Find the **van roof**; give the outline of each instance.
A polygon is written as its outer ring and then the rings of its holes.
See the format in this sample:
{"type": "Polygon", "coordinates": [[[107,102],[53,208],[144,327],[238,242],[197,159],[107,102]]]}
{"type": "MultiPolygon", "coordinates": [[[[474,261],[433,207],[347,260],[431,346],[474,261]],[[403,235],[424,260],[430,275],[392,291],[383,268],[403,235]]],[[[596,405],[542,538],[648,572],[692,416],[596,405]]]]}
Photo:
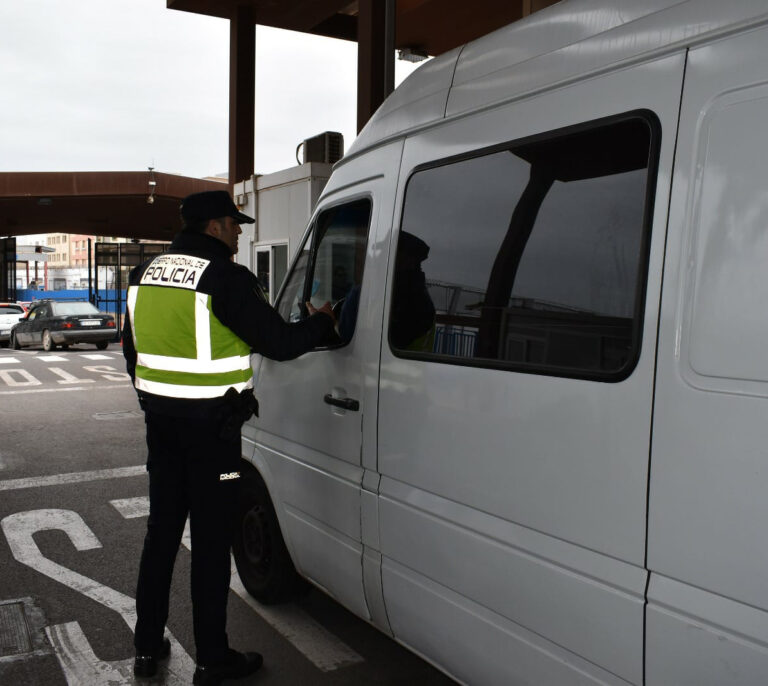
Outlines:
{"type": "Polygon", "coordinates": [[[764,0],[563,0],[556,4],[429,61],[407,78],[382,104],[357,137],[340,165],[371,147],[446,118],[509,101],[610,69],[655,57],[691,46],[736,29],[768,22],[768,3],[764,0]]]}

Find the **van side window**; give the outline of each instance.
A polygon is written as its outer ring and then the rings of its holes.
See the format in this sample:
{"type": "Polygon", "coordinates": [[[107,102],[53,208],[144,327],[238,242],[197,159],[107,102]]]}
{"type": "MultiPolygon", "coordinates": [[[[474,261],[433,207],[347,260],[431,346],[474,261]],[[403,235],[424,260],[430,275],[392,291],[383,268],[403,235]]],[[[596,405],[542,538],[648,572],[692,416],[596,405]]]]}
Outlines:
{"type": "Polygon", "coordinates": [[[327,300],[333,304],[338,323],[339,343],[347,343],[353,337],[357,316],[357,311],[362,285],[371,210],[370,199],[362,199],[333,207],[323,212],[318,216],[297,260],[277,308],[286,321],[296,321],[306,316],[304,304],[308,299],[315,307],[321,307],[327,300]]]}
{"type": "Polygon", "coordinates": [[[628,376],[638,357],[653,182],[648,170],[655,167],[655,120],[635,115],[612,123],[522,142],[476,156],[444,162],[416,171],[408,181],[397,248],[389,331],[389,343],[397,355],[423,357],[443,362],[505,368],[554,375],[617,380],[628,376]]]}

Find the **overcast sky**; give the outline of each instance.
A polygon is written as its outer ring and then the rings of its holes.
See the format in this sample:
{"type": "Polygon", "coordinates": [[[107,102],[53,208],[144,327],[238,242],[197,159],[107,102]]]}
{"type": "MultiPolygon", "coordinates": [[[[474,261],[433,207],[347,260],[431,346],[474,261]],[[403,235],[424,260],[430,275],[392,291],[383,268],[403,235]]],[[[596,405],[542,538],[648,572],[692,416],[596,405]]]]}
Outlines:
{"type": "MultiPolygon", "coordinates": [[[[158,171],[196,177],[225,173],[228,168],[228,99],[229,21],[166,9],[165,0],[0,0],[0,171],[105,171],[142,170],[153,165],[158,171]]],[[[356,133],[356,44],[257,26],[256,47],[256,131],[255,172],[268,173],[296,165],[295,148],[304,139],[327,130],[342,132],[348,149],[356,133]]],[[[414,67],[397,60],[396,72],[399,83],[414,67]]]]}

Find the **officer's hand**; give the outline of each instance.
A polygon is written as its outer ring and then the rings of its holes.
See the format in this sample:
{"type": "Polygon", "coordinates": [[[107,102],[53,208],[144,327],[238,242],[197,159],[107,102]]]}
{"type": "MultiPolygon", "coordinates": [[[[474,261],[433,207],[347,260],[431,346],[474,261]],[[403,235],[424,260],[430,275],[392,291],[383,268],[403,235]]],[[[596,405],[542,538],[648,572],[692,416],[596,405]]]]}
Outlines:
{"type": "Polygon", "coordinates": [[[336,319],[333,313],[332,308],[330,302],[326,302],[319,308],[315,308],[308,300],[305,304],[310,315],[320,312],[324,313],[331,317],[331,318],[336,325],[336,319]]]}

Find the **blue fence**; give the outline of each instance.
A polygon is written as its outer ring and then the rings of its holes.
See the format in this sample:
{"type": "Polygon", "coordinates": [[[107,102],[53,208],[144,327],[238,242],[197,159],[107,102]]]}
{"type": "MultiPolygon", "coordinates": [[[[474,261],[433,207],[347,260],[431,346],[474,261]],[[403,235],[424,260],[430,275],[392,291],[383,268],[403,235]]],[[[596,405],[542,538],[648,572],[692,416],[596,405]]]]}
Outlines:
{"type": "Polygon", "coordinates": [[[443,327],[437,327],[436,332],[433,351],[437,353],[446,354],[459,357],[470,358],[474,357],[477,336],[477,332],[473,331],[452,331],[443,327]]]}
{"type": "MultiPolygon", "coordinates": [[[[73,289],[48,291],[31,289],[17,289],[17,300],[23,302],[43,299],[66,300],[88,300],[88,289],[73,289]]],[[[103,310],[105,309],[102,303],[107,303],[111,314],[118,314],[112,311],[118,298],[118,295],[115,289],[99,289],[97,296],[96,305],[103,310]]],[[[124,314],[125,310],[126,293],[123,289],[120,299],[122,305],[120,314],[124,314]]]]}

